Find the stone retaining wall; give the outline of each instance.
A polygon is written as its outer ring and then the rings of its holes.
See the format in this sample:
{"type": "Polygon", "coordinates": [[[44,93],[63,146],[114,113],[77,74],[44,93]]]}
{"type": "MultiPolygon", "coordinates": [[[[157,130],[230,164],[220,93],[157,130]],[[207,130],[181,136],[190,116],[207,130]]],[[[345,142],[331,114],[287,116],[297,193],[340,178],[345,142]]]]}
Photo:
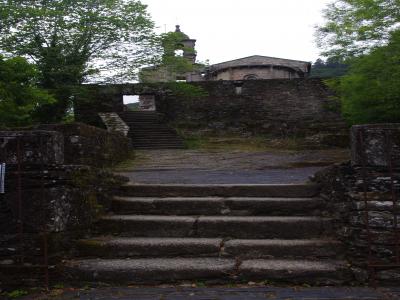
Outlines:
{"type": "Polygon", "coordinates": [[[339,112],[338,103],[332,99],[332,93],[321,79],[277,79],[275,80],[218,81],[211,81],[191,83],[184,87],[175,86],[171,83],[118,85],[98,86],[94,85],[86,86],[87,92],[77,95],[75,108],[76,118],[80,121],[95,125],[100,125],[98,112],[123,111],[123,95],[155,95],[156,110],[165,116],[165,120],[183,129],[198,132],[286,135],[296,134],[309,135],[324,133],[347,133],[347,127],[339,112]]]}
{"type": "MultiPolygon", "coordinates": [[[[400,189],[400,154],[399,150],[400,142],[400,124],[384,124],[378,125],[353,126],[352,131],[352,150],[353,154],[352,161],[331,167],[318,173],[315,178],[323,186],[322,197],[326,199],[336,220],[338,237],[347,245],[347,257],[357,278],[361,283],[373,278],[374,269],[368,270],[368,262],[376,262],[380,264],[388,264],[387,268],[375,268],[376,278],[380,283],[389,285],[400,283],[400,268],[395,268],[396,260],[396,249],[394,223],[394,215],[400,216],[400,204],[394,210],[393,199],[399,201],[400,189]],[[393,170],[394,198],[392,192],[391,178],[388,166],[387,157],[391,158],[393,170]],[[365,202],[367,203],[370,232],[371,247],[369,246],[366,222],[366,207],[365,202]],[[389,140],[392,147],[391,155],[387,155],[386,146],[389,140]],[[366,192],[364,195],[364,177],[366,192]],[[371,248],[371,255],[368,254],[371,248]],[[360,131],[362,136],[360,141],[360,131]]],[[[400,249],[400,236],[399,238],[399,251],[400,249]]]]}
{"type": "MultiPolygon", "coordinates": [[[[39,266],[44,264],[44,233],[46,233],[49,254],[50,272],[55,271],[54,267],[72,248],[73,241],[89,232],[92,224],[100,214],[109,209],[113,192],[126,179],[113,175],[110,171],[98,167],[112,164],[128,156],[118,154],[124,146],[117,143],[126,139],[118,134],[114,137],[105,131],[80,124],[64,125],[41,126],[42,130],[33,130],[0,132],[0,162],[6,162],[5,194],[0,194],[0,287],[10,286],[19,287],[26,285],[43,286],[44,269],[39,266]],[[45,131],[44,128],[51,129],[58,131],[45,131]],[[96,167],[84,165],[86,163],[96,167]],[[100,155],[101,151],[106,152],[100,155]]],[[[58,278],[52,275],[52,283],[58,278]]]]}
{"type": "Polygon", "coordinates": [[[122,134],[117,132],[111,132],[92,126],[82,123],[74,123],[70,124],[61,124],[41,125],[36,128],[40,130],[44,130],[53,131],[61,133],[64,138],[64,164],[72,164],[87,165],[97,167],[105,167],[114,165],[130,157],[132,152],[130,139],[126,137],[122,134]]]}

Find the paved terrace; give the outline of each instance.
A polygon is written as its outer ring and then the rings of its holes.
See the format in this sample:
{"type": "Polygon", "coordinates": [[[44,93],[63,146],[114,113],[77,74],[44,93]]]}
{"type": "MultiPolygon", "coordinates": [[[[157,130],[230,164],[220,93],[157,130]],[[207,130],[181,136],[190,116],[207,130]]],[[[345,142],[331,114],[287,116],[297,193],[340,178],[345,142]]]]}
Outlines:
{"type": "Polygon", "coordinates": [[[137,158],[132,164],[123,166],[120,170],[122,175],[128,176],[133,183],[161,184],[251,184],[300,183],[305,182],[317,171],[331,164],[348,160],[349,156],[348,150],[338,149],[324,150],[284,151],[264,151],[254,152],[216,150],[211,151],[203,150],[149,150],[136,152],[137,158]]]}

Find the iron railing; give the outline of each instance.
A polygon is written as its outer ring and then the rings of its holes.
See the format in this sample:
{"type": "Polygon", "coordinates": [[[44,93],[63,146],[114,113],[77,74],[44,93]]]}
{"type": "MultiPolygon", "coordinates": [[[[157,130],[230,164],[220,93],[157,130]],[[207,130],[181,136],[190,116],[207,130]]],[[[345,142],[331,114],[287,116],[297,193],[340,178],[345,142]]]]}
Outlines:
{"type": "Polygon", "coordinates": [[[17,253],[14,257],[16,263],[23,267],[25,266],[26,256],[25,250],[26,246],[26,242],[29,237],[28,235],[32,234],[42,238],[41,244],[42,260],[42,264],[36,264],[35,267],[43,270],[44,280],[44,286],[47,290],[49,286],[49,268],[48,245],[48,239],[46,219],[45,177],[45,166],[43,161],[44,153],[43,144],[43,136],[38,136],[40,148],[38,149],[39,155],[42,159],[41,161],[35,161],[35,168],[38,168],[40,176],[40,201],[39,206],[43,210],[37,213],[42,214],[40,219],[43,220],[43,224],[38,227],[38,232],[25,232],[25,228],[28,222],[24,216],[24,205],[28,199],[24,199],[23,194],[24,185],[23,178],[28,162],[23,161],[24,145],[22,135],[15,133],[8,135],[0,135],[0,166],[1,164],[0,179],[4,183],[0,189],[2,196],[0,200],[4,201],[4,205],[9,204],[9,211],[14,212],[12,217],[16,222],[16,227],[15,232],[17,236],[18,244],[18,249],[17,253]],[[7,183],[12,175],[17,186],[12,186],[7,183]],[[10,208],[16,200],[16,211],[10,208]]]}

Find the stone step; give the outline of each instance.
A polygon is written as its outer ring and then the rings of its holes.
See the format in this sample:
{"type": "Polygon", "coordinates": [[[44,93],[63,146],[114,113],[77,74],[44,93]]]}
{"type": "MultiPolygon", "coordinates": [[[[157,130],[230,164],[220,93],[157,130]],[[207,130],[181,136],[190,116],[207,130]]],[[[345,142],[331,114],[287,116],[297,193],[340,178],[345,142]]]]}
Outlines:
{"type": "Polygon", "coordinates": [[[307,198],[316,196],[319,192],[319,186],[315,184],[229,184],[146,184],[140,184],[128,183],[119,189],[120,196],[141,197],[206,197],[210,196],[231,197],[264,197],[297,198],[307,198]]]}
{"type": "Polygon", "coordinates": [[[133,144],[154,145],[162,144],[163,145],[176,145],[178,144],[183,145],[183,142],[178,140],[158,139],[134,139],[132,140],[133,144]]]}
{"type": "Polygon", "coordinates": [[[169,136],[171,137],[166,136],[160,137],[143,136],[143,137],[136,136],[131,139],[135,142],[143,142],[150,143],[148,142],[159,143],[173,143],[182,142],[182,140],[174,136],[169,136]]]}
{"type": "Polygon", "coordinates": [[[98,222],[98,229],[102,234],[107,233],[116,235],[138,237],[212,237],[258,239],[267,239],[278,238],[282,239],[305,238],[316,238],[331,230],[331,220],[327,218],[313,217],[288,217],[276,216],[272,217],[236,216],[172,216],[150,215],[113,215],[100,218],[98,222]]]}
{"type": "Polygon", "coordinates": [[[223,240],[222,238],[162,238],[158,237],[146,238],[131,238],[109,237],[100,237],[98,238],[79,240],[78,245],[80,256],[87,257],[112,258],[127,257],[169,257],[186,256],[190,257],[203,256],[219,256],[223,240]]]}
{"type": "Polygon", "coordinates": [[[185,149],[185,147],[181,145],[133,145],[133,148],[139,150],[155,150],[172,149],[185,149]]]}
{"type": "Polygon", "coordinates": [[[331,260],[306,260],[280,259],[256,259],[252,260],[246,260],[242,261],[239,267],[239,271],[238,278],[242,280],[257,280],[255,281],[264,280],[268,282],[285,282],[293,284],[302,284],[307,283],[315,286],[322,285],[341,285],[352,280],[352,276],[345,261],[331,260]]]}
{"type": "Polygon", "coordinates": [[[256,279],[277,282],[282,281],[296,283],[311,283],[315,285],[335,284],[342,283],[346,276],[341,271],[344,267],[344,263],[340,261],[319,261],[297,260],[246,260],[241,263],[233,259],[217,258],[153,258],[151,259],[90,259],[69,261],[65,263],[64,270],[67,276],[81,282],[83,281],[125,284],[146,284],[174,282],[186,280],[198,281],[211,280],[215,282],[238,281],[256,279]]]}
{"type": "Polygon", "coordinates": [[[79,252],[81,257],[115,258],[156,257],[202,257],[206,256],[229,257],[240,257],[241,259],[256,258],[321,258],[336,257],[341,253],[342,245],[339,241],[318,239],[308,240],[280,240],[276,239],[256,240],[225,240],[221,238],[163,238],[159,237],[145,238],[98,237],[96,238],[81,240],[78,243],[79,252]]]}
{"type": "Polygon", "coordinates": [[[127,134],[130,136],[141,135],[139,136],[148,135],[161,135],[159,136],[169,135],[178,136],[175,132],[167,130],[148,129],[147,130],[143,129],[144,130],[132,130],[127,134]]]}
{"type": "Polygon", "coordinates": [[[144,197],[114,197],[112,204],[113,212],[124,215],[129,214],[177,215],[234,215],[238,216],[253,215],[263,216],[274,215],[318,215],[323,207],[323,201],[319,198],[267,198],[245,197],[233,197],[229,198],[211,197],[186,197],[166,198],[144,197]]]}
{"type": "Polygon", "coordinates": [[[155,145],[183,145],[183,143],[178,141],[162,141],[152,140],[144,141],[146,140],[138,141],[133,140],[132,143],[134,145],[150,145],[148,146],[155,145]]]}

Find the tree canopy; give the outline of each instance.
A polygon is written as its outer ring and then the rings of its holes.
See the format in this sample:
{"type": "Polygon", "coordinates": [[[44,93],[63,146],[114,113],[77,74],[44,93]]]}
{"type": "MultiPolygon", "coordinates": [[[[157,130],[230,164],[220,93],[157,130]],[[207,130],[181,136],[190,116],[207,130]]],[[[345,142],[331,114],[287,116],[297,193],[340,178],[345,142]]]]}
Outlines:
{"type": "Polygon", "coordinates": [[[138,67],[149,63],[159,48],[159,42],[153,31],[154,25],[146,10],[146,6],[137,0],[0,0],[0,51],[7,56],[22,56],[35,63],[39,72],[39,83],[41,87],[48,89],[55,95],[57,101],[51,105],[43,105],[38,114],[43,122],[56,122],[61,120],[71,105],[73,99],[71,86],[77,85],[85,82],[104,82],[111,83],[121,81],[132,81],[137,74],[138,67]]]}
{"type": "Polygon", "coordinates": [[[39,71],[41,72],[43,85],[49,87],[62,83],[78,84],[89,79],[99,81],[103,80],[110,81],[131,77],[136,68],[148,62],[152,55],[154,40],[153,29],[154,25],[146,11],[146,6],[136,0],[20,0],[0,0],[0,49],[9,54],[27,57],[37,63],[39,71]],[[89,77],[95,73],[96,77],[89,77]]]}
{"type": "Polygon", "coordinates": [[[323,55],[329,57],[339,57],[344,59],[368,53],[372,49],[387,43],[391,33],[400,26],[400,0],[333,0],[324,11],[325,23],[317,29],[317,42],[320,48],[324,50],[323,55]]]}
{"type": "Polygon", "coordinates": [[[0,56],[0,128],[30,125],[36,121],[36,114],[39,107],[43,105],[55,102],[54,98],[44,90],[37,88],[38,73],[34,65],[28,63],[24,58],[18,57],[10,59],[5,59],[0,56]]]}
{"type": "Polygon", "coordinates": [[[310,76],[311,77],[337,77],[342,76],[346,74],[348,70],[348,65],[345,64],[334,58],[329,58],[325,61],[320,58],[319,57],[312,65],[310,76]]]}
{"type": "Polygon", "coordinates": [[[392,33],[388,45],[374,49],[370,54],[353,60],[348,74],[338,80],[331,81],[332,87],[338,91],[341,99],[343,114],[352,123],[391,122],[400,122],[400,30],[392,33]]]}

